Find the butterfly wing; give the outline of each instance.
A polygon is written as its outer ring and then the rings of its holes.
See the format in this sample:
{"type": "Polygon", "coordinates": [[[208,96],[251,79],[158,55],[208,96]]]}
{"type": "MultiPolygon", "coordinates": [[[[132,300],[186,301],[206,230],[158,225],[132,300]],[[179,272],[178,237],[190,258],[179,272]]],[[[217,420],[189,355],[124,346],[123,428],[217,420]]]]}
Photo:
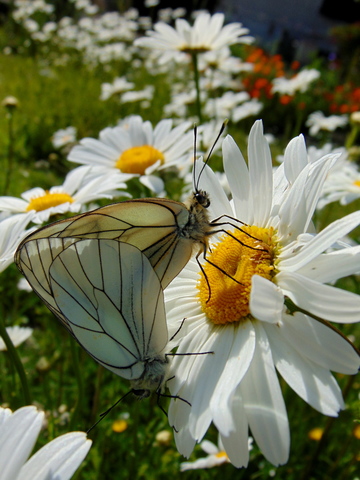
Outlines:
{"type": "Polygon", "coordinates": [[[112,240],[104,240],[88,239],[77,242],[69,246],[56,257],[50,266],[49,281],[56,308],[61,314],[61,320],[65,320],[68,329],[84,349],[98,362],[115,373],[130,380],[139,378],[143,373],[147,360],[162,353],[168,343],[168,337],[164,306],[163,293],[160,282],[148,259],[135,246],[112,240]]]}
{"type": "Polygon", "coordinates": [[[27,237],[20,245],[15,256],[16,263],[25,276],[28,269],[26,257],[22,252],[26,245],[30,242],[40,242],[40,247],[33,245],[32,249],[41,249],[43,239],[66,239],[66,244],[84,239],[99,239],[116,240],[134,245],[146,255],[161,281],[162,287],[165,288],[170,282],[182,269],[191,257],[193,244],[191,240],[180,235],[182,230],[189,222],[189,212],[184,204],[166,199],[137,199],[114,204],[45,226],[27,237]]]}
{"type": "Polygon", "coordinates": [[[70,245],[77,240],[72,239],[44,237],[34,240],[30,239],[26,242],[23,242],[21,248],[18,248],[15,259],[18,267],[26,278],[33,289],[50,310],[61,320],[63,324],[67,327],[67,323],[58,308],[54,299],[50,281],[49,273],[50,267],[56,257],[70,245]]]}

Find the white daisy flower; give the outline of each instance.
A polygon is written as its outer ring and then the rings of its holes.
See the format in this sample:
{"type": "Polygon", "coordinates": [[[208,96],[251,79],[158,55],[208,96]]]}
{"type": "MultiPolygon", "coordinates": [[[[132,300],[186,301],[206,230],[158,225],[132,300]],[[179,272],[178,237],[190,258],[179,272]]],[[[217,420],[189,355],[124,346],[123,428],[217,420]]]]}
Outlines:
{"type": "Polygon", "coordinates": [[[0,408],[0,462],[1,480],[38,480],[42,479],[53,480],[67,480],[71,478],[86,456],[92,444],[91,440],[87,439],[85,432],[71,432],[56,438],[39,450],[28,460],[30,454],[35,444],[44,420],[44,413],[39,411],[33,406],[25,406],[13,412],[9,409],[0,408]]]}
{"type": "Polygon", "coordinates": [[[77,132],[75,127],[70,126],[64,129],[61,129],[55,132],[52,138],[52,142],[54,147],[56,148],[60,148],[70,143],[74,143],[76,140],[76,134],[77,132]]]}
{"type": "Polygon", "coordinates": [[[34,220],[34,212],[30,212],[24,214],[14,215],[6,218],[0,221],[0,272],[4,271],[14,260],[14,254],[18,246],[23,239],[36,228],[33,228],[26,230],[27,225],[34,220]]]}
{"type": "Polygon", "coordinates": [[[133,91],[129,91],[122,94],[121,99],[121,103],[128,103],[140,101],[144,100],[148,100],[148,101],[152,99],[154,95],[154,86],[150,85],[141,90],[133,91]]]}
{"type": "Polygon", "coordinates": [[[193,135],[192,131],[185,133],[190,127],[190,122],[184,122],[172,129],[172,120],[168,119],[160,121],[154,129],[149,121],[143,121],[140,116],[134,116],[129,119],[127,128],[120,126],[106,128],[100,132],[99,139],[85,138],[80,141],[80,145],[76,146],[71,150],[68,159],[73,162],[95,166],[104,172],[110,173],[121,172],[139,176],[140,182],[154,192],[159,193],[164,190],[164,184],[161,178],[153,174],[155,171],[170,167],[179,167],[188,160],[188,154],[193,148],[193,135]]]}
{"type": "Polygon", "coordinates": [[[62,186],[51,187],[48,191],[38,187],[27,191],[20,195],[22,198],[7,196],[0,197],[0,211],[4,211],[13,213],[28,212],[36,212],[32,219],[34,223],[42,223],[48,221],[51,215],[62,214],[68,212],[79,212],[84,204],[103,198],[113,199],[115,195],[129,196],[128,192],[120,192],[117,190],[126,188],[125,181],[132,177],[132,175],[122,174],[119,172],[115,175],[108,172],[98,171],[90,166],[75,168],[67,175],[62,186]]]}
{"type": "Polygon", "coordinates": [[[251,43],[254,38],[247,35],[249,30],[242,27],[242,23],[233,23],[223,26],[225,17],[223,13],[217,13],[212,16],[208,13],[201,12],[196,18],[193,27],[184,19],[176,19],[174,28],[163,22],[159,22],[154,25],[154,30],[146,32],[147,37],[142,37],[135,40],[135,45],[163,51],[160,59],[161,63],[166,63],[171,58],[176,58],[177,54],[186,53],[204,53],[213,50],[217,50],[236,43],[251,43]]]}
{"type": "Polygon", "coordinates": [[[349,123],[349,119],[347,115],[333,115],[326,117],[321,111],[317,111],[310,114],[306,122],[306,126],[310,127],[309,132],[310,135],[314,136],[318,134],[320,130],[333,131],[340,127],[344,127],[349,123]]]}
{"type": "Polygon", "coordinates": [[[250,98],[249,94],[245,91],[241,92],[237,92],[227,91],[220,97],[212,99],[208,99],[205,106],[204,110],[205,114],[210,117],[214,117],[222,119],[225,118],[232,117],[232,111],[240,104],[249,100],[250,98]]]}
{"type": "MultiPolygon", "coordinates": [[[[14,347],[18,347],[20,345],[30,337],[33,331],[33,329],[29,327],[11,326],[13,327],[6,327],[6,330],[14,346],[14,347]]],[[[2,337],[0,337],[0,351],[6,351],[7,349],[6,345],[2,337]]]]}
{"type": "Polygon", "coordinates": [[[126,77],[118,77],[114,79],[113,83],[105,83],[101,84],[101,92],[100,99],[105,101],[115,94],[121,93],[125,91],[130,90],[134,88],[135,84],[127,81],[126,77]]]}
{"type": "MultiPolygon", "coordinates": [[[[212,468],[230,462],[229,458],[225,451],[220,438],[217,445],[207,440],[205,440],[199,444],[203,451],[208,454],[207,457],[201,458],[193,462],[184,462],[180,464],[180,471],[194,470],[197,469],[212,468]]],[[[248,447],[250,452],[252,449],[252,443],[253,439],[249,436],[248,447]]]]}
{"type": "Polygon", "coordinates": [[[325,181],[320,199],[317,208],[320,209],[326,205],[333,202],[339,201],[341,205],[347,205],[360,197],[360,172],[357,164],[346,159],[347,158],[342,158],[330,171],[325,181]]]}
{"type": "Polygon", "coordinates": [[[273,85],[272,90],[273,93],[278,93],[282,94],[293,95],[297,92],[303,92],[307,91],[309,87],[312,82],[320,77],[320,71],[313,69],[304,69],[290,79],[282,77],[275,78],[272,82],[273,85]]]}
{"type": "Polygon", "coordinates": [[[275,465],[287,463],[289,453],[290,435],[287,414],[278,378],[277,371],[297,394],[321,413],[335,417],[344,406],[341,391],[330,371],[354,375],[360,366],[359,357],[351,344],[327,325],[326,320],[342,323],[358,322],[360,318],[360,296],[326,284],[358,271],[360,264],[360,246],[344,248],[328,253],[329,247],[360,224],[360,212],[356,212],[333,223],[317,234],[310,234],[313,230],[311,219],[325,178],[338,155],[329,155],[309,164],[305,144],[302,137],[293,138],[286,149],[284,163],[273,173],[270,150],[262,131],[262,123],[257,121],[250,132],[247,165],[233,139],[228,135],[223,142],[224,168],[232,193],[230,203],[210,168],[206,167],[200,178],[199,188],[208,192],[212,201],[209,210],[210,218],[219,218],[220,228],[227,228],[227,221],[234,225],[229,233],[211,239],[202,270],[193,258],[165,291],[166,309],[170,336],[178,330],[182,319],[186,320],[174,339],[178,345],[177,353],[210,352],[214,354],[175,356],[170,367],[174,377],[168,383],[172,395],[186,400],[191,406],[179,399],[171,399],[168,422],[174,426],[177,449],[187,458],[213,422],[216,426],[228,457],[236,467],[246,466],[249,458],[248,433],[249,429],[266,458],[275,465]]]}
{"type": "Polygon", "coordinates": [[[254,98],[246,102],[241,105],[234,108],[232,112],[232,120],[235,122],[239,122],[239,121],[249,117],[250,116],[258,115],[258,114],[263,108],[263,103],[258,100],[259,99],[254,98]]]}

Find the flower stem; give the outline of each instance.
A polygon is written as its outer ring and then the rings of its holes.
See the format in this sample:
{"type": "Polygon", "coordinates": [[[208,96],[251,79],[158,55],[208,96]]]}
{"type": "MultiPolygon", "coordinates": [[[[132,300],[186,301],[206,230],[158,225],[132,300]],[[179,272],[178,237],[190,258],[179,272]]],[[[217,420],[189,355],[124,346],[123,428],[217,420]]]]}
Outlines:
{"type": "Polygon", "coordinates": [[[31,396],[27,379],[25,371],[22,363],[17,351],[8,334],[4,324],[0,318],[0,335],[3,339],[7,348],[8,353],[19,376],[22,387],[25,405],[31,405],[31,396]]]}
{"type": "Polygon", "coordinates": [[[196,52],[192,52],[191,54],[193,66],[194,73],[194,77],[196,92],[196,105],[197,113],[200,125],[202,122],[202,111],[201,107],[200,90],[199,76],[198,63],[198,55],[196,52]]]}
{"type": "Polygon", "coordinates": [[[76,423],[79,417],[79,413],[83,411],[84,389],[82,377],[79,360],[79,350],[73,339],[70,340],[70,345],[73,364],[74,371],[77,382],[78,390],[78,394],[76,403],[71,420],[70,425],[70,429],[75,428],[76,423]]]}
{"type": "Polygon", "coordinates": [[[13,118],[13,112],[10,108],[7,114],[8,122],[8,143],[7,160],[7,164],[5,168],[4,167],[5,175],[3,190],[3,196],[7,195],[9,190],[11,179],[13,169],[14,149],[14,141],[13,118]]]}
{"type": "Polygon", "coordinates": [[[346,149],[350,149],[354,144],[359,133],[359,129],[358,125],[353,125],[351,130],[346,139],[345,145],[346,149]]]}

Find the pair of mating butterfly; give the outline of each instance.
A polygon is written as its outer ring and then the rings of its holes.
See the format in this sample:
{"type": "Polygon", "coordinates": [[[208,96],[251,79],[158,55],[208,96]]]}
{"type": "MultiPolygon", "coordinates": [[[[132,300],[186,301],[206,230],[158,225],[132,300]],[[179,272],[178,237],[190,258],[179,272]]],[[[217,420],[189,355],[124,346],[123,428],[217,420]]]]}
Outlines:
{"type": "Polygon", "coordinates": [[[193,166],[201,165],[198,177],[194,184],[194,191],[187,205],[167,199],[137,199],[110,205],[43,227],[26,237],[19,246],[15,255],[15,262],[36,293],[88,353],[98,362],[118,375],[130,380],[133,391],[140,396],[148,396],[151,391],[160,390],[165,380],[168,360],[165,353],[168,337],[163,294],[163,290],[183,268],[189,260],[196,244],[199,254],[203,252],[205,260],[209,235],[219,232],[228,221],[222,223],[219,218],[210,222],[207,209],[210,203],[208,194],[199,189],[199,179],[207,165],[198,160],[193,166]]]}

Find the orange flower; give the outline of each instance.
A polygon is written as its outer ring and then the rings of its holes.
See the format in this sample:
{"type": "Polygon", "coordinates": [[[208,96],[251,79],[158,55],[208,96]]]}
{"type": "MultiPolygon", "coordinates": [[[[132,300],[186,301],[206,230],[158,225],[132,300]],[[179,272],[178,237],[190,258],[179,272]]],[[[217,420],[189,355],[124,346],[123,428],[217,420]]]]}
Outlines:
{"type": "Polygon", "coordinates": [[[293,97],[289,95],[282,95],[279,100],[281,104],[286,105],[290,103],[293,97]]]}

